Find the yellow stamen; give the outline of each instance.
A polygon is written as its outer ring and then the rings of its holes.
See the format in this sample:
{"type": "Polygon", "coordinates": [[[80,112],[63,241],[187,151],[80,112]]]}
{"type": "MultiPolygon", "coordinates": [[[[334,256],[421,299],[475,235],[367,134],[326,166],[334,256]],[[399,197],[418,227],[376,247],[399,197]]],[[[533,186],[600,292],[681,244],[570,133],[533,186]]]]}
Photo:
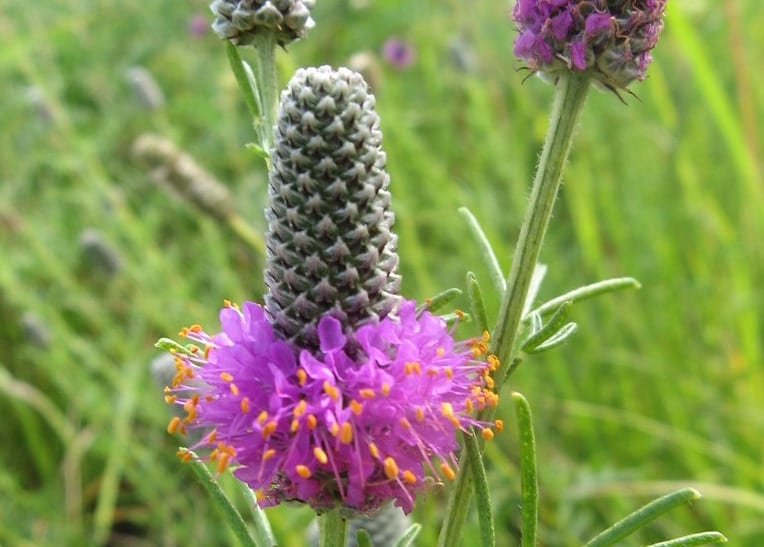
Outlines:
{"type": "Polygon", "coordinates": [[[384,472],[388,479],[394,479],[398,476],[399,470],[396,461],[392,457],[388,457],[384,459],[383,466],[384,472]]]}
{"type": "Polygon", "coordinates": [[[403,481],[409,484],[416,484],[417,480],[416,476],[413,472],[409,470],[405,470],[404,472],[403,470],[402,477],[403,481]]]}
{"type": "Polygon", "coordinates": [[[406,417],[402,417],[399,421],[399,422],[404,429],[411,429],[411,424],[407,418],[406,417]]]}
{"type": "Polygon", "coordinates": [[[277,429],[277,425],[276,421],[271,421],[267,423],[263,429],[262,434],[263,438],[267,438],[269,436],[277,429]]]}
{"type": "Polygon", "coordinates": [[[300,386],[304,386],[307,380],[307,373],[301,368],[297,370],[296,375],[300,386]]]}
{"type": "Polygon", "coordinates": [[[372,457],[377,458],[379,457],[379,451],[375,443],[371,441],[368,445],[369,450],[372,457]]]}
{"type": "Polygon", "coordinates": [[[381,391],[383,395],[387,396],[389,393],[391,388],[390,387],[389,383],[385,382],[383,382],[381,387],[381,391]]]}
{"type": "Polygon", "coordinates": [[[352,425],[348,422],[344,422],[340,428],[339,438],[341,443],[346,444],[350,444],[353,439],[353,430],[352,425]]]}
{"type": "Polygon", "coordinates": [[[350,405],[351,410],[356,416],[361,414],[363,407],[362,403],[359,402],[355,400],[351,400],[350,405]]]}
{"type": "Polygon", "coordinates": [[[216,430],[212,430],[206,437],[205,439],[208,444],[213,444],[217,437],[217,432],[216,430]]]}
{"type": "Polygon", "coordinates": [[[443,368],[445,376],[449,379],[452,379],[454,374],[453,371],[453,369],[449,366],[447,366],[443,368]]]}
{"type": "Polygon", "coordinates": [[[257,423],[261,425],[268,419],[268,415],[267,411],[263,410],[258,416],[257,419],[257,423]]]}
{"type": "Polygon", "coordinates": [[[229,383],[229,388],[231,392],[234,396],[238,396],[239,394],[239,390],[237,385],[233,383],[229,383]]]}
{"type": "Polygon", "coordinates": [[[295,417],[299,417],[303,415],[304,414],[307,407],[307,402],[306,404],[305,400],[300,400],[298,404],[295,407],[293,414],[295,417]]]}
{"type": "Polygon", "coordinates": [[[334,436],[336,437],[338,435],[340,427],[339,426],[335,421],[330,427],[330,433],[334,436]]]}
{"type": "Polygon", "coordinates": [[[243,397],[240,402],[240,406],[242,413],[248,413],[250,409],[248,397],[243,397]]]}
{"type": "Polygon", "coordinates": [[[446,463],[444,462],[440,464],[440,469],[444,476],[450,480],[454,480],[456,475],[452,468],[446,463]]]}
{"type": "Polygon", "coordinates": [[[336,402],[339,398],[339,390],[334,386],[327,380],[325,380],[323,386],[324,391],[332,400],[336,402]]]}
{"type": "Polygon", "coordinates": [[[175,395],[166,395],[164,398],[165,402],[169,404],[175,403],[177,396],[175,395]]]}
{"type": "Polygon", "coordinates": [[[293,419],[290,425],[290,431],[291,433],[295,433],[297,431],[299,427],[299,422],[297,418],[293,419]]]}
{"type": "Polygon", "coordinates": [[[313,453],[317,460],[322,464],[326,464],[328,461],[328,457],[325,451],[321,448],[317,446],[313,448],[313,453]]]}
{"type": "Polygon", "coordinates": [[[503,420],[499,419],[496,419],[494,423],[497,431],[500,432],[503,430],[504,424],[503,420]]]}
{"type": "Polygon", "coordinates": [[[300,477],[304,479],[306,479],[310,478],[312,474],[310,470],[307,466],[303,465],[296,465],[295,470],[300,477]]]}
{"type": "Polygon", "coordinates": [[[177,432],[181,428],[182,424],[181,420],[178,416],[174,416],[170,421],[167,427],[167,431],[169,434],[173,434],[177,432]]]}
{"type": "Polygon", "coordinates": [[[489,428],[483,428],[481,432],[483,439],[487,441],[492,440],[494,437],[494,432],[489,428]]]}
{"type": "Polygon", "coordinates": [[[263,454],[262,459],[264,462],[268,460],[273,457],[276,453],[276,450],[272,448],[265,450],[263,454]]]}
{"type": "Polygon", "coordinates": [[[233,379],[233,377],[230,373],[226,372],[221,372],[220,375],[221,380],[225,381],[226,382],[231,382],[233,379]]]}
{"type": "Polygon", "coordinates": [[[472,413],[474,408],[473,402],[470,398],[466,398],[468,399],[465,399],[465,408],[467,412],[468,413],[472,413]]]}
{"type": "Polygon", "coordinates": [[[217,472],[221,474],[225,471],[228,466],[230,457],[229,453],[222,453],[218,459],[217,468],[217,472]]]}
{"type": "Polygon", "coordinates": [[[445,349],[441,347],[438,347],[436,351],[436,355],[439,357],[442,357],[445,353],[445,349]]]}
{"type": "Polygon", "coordinates": [[[317,419],[314,414],[309,414],[306,419],[308,426],[309,430],[314,430],[317,426],[317,419]]]}
{"type": "Polygon", "coordinates": [[[180,448],[176,453],[176,455],[181,461],[186,462],[190,461],[193,458],[192,453],[190,450],[184,448],[180,448]]]}
{"type": "Polygon", "coordinates": [[[375,397],[375,393],[372,389],[368,388],[366,388],[359,390],[359,392],[360,397],[366,399],[371,399],[375,397]]]}
{"type": "Polygon", "coordinates": [[[419,423],[420,422],[424,421],[425,415],[424,409],[420,408],[422,407],[417,407],[415,411],[416,419],[419,423]]]}

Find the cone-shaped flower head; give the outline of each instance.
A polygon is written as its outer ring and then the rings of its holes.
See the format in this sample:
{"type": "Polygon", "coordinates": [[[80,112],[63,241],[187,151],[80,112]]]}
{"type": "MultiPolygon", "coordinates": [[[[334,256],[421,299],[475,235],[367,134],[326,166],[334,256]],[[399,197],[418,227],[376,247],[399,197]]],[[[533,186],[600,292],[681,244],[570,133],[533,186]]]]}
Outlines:
{"type": "Polygon", "coordinates": [[[495,356],[485,358],[487,337],[456,343],[444,320],[398,296],[399,281],[385,162],[374,101],[360,75],[345,69],[300,69],[283,93],[272,155],[269,194],[266,279],[269,290],[265,308],[249,301],[240,308],[229,303],[220,313],[221,332],[210,336],[197,324],[180,332],[192,342],[190,346],[172,345],[177,373],[166,390],[166,401],[181,405],[187,415],[171,420],[168,432],[197,428],[206,432],[196,447],[207,447],[220,472],[234,462],[236,476],[257,491],[263,506],[296,499],[321,511],[339,506],[370,514],[392,499],[408,513],[418,492],[434,479],[455,477],[457,432],[477,426],[487,440],[494,432],[472,414],[498,401],[489,372],[499,364],[495,356]]]}
{"type": "Polygon", "coordinates": [[[644,79],[651,56],[650,51],[655,46],[663,27],[663,17],[666,0],[518,0],[514,8],[513,17],[520,33],[514,44],[514,52],[530,69],[552,77],[562,70],[590,71],[594,78],[610,89],[625,88],[631,81],[644,79]]]}
{"type": "Polygon", "coordinates": [[[381,148],[382,138],[374,100],[360,74],[342,68],[337,71],[326,66],[298,70],[282,94],[277,122],[269,183],[268,232],[266,236],[267,260],[265,279],[269,291],[265,301],[276,330],[287,339],[306,349],[318,349],[317,322],[328,314],[338,319],[347,335],[366,322],[376,321],[392,312],[397,305],[400,280],[398,273],[397,239],[391,229],[394,219],[390,206],[389,177],[385,170],[386,157],[381,148]]]}
{"type": "Polygon", "coordinates": [[[209,7],[215,16],[212,28],[222,39],[229,39],[235,44],[250,44],[260,33],[274,33],[278,44],[284,46],[299,38],[314,26],[314,22],[309,13],[315,4],[315,0],[214,0],[209,7]]]}
{"type": "MultiPolygon", "coordinates": [[[[407,513],[412,509],[415,494],[432,481],[425,476],[454,478],[456,431],[482,425],[470,416],[472,411],[495,405],[499,397],[486,386],[492,385],[487,372],[497,364],[495,358],[476,360],[485,350],[485,339],[455,342],[442,319],[426,311],[417,312],[413,301],[403,301],[396,316],[362,326],[354,332],[358,350],[348,354],[348,341],[338,320],[327,315],[318,322],[319,351],[297,350],[275,333],[263,308],[249,301],[241,309],[229,304],[220,313],[222,332],[209,336],[197,324],[180,332],[197,345],[175,350],[177,372],[165,400],[181,405],[186,412],[185,418],[174,417],[167,430],[185,432],[187,426],[207,431],[198,446],[208,446],[220,472],[233,462],[238,466],[233,474],[256,490],[261,504],[267,506],[290,500],[304,501],[319,511],[341,506],[370,514],[392,499],[407,513]]],[[[490,440],[494,431],[484,427],[483,437],[490,440]]],[[[180,451],[181,458],[190,457],[190,452],[180,451]]]]}

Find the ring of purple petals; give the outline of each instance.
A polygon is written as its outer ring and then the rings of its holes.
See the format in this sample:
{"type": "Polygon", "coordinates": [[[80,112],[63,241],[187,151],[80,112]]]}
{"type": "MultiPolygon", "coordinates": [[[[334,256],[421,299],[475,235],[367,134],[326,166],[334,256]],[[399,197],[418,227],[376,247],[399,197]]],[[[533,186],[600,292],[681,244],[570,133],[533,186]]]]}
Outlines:
{"type": "MultiPolygon", "coordinates": [[[[228,302],[220,312],[221,332],[210,336],[197,324],[182,330],[180,335],[191,341],[186,351],[174,351],[177,373],[166,391],[166,401],[183,406],[187,416],[173,418],[168,427],[170,434],[200,427],[206,434],[194,448],[206,447],[219,472],[235,463],[234,475],[255,490],[263,507],[294,499],[321,510],[342,506],[369,514],[392,498],[407,513],[411,511],[416,493],[435,480],[455,478],[458,429],[470,433],[475,426],[487,440],[503,427],[500,420],[488,425],[474,417],[474,413],[499,402],[490,373],[499,365],[496,356],[487,355],[487,336],[458,342],[443,319],[427,311],[417,311],[414,301],[404,301],[395,316],[361,326],[354,333],[354,345],[362,351],[346,351],[348,340],[339,321],[328,315],[318,322],[320,350],[314,353],[294,347],[277,337],[262,306],[248,301],[241,308],[228,302]]],[[[190,459],[191,452],[181,448],[180,459],[190,459]]]]}

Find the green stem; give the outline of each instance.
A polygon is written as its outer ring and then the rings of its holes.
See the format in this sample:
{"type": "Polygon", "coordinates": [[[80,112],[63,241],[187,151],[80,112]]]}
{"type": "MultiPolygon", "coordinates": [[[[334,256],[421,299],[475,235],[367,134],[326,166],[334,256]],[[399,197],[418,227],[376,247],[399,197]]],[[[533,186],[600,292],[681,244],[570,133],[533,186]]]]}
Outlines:
{"type": "MultiPolygon", "coordinates": [[[[490,351],[498,356],[501,363],[495,375],[496,389],[500,389],[507,377],[512,363],[512,350],[522,317],[523,309],[546,230],[561,181],[562,173],[571,145],[573,133],[582,111],[590,84],[589,75],[571,72],[560,76],[556,85],[555,98],[546,139],[534,180],[529,204],[516,246],[506,290],[502,299],[498,320],[492,336],[490,351]]],[[[467,454],[460,463],[460,468],[448,504],[446,520],[440,534],[438,546],[447,547],[459,545],[461,532],[469,509],[473,486],[467,454]]],[[[489,409],[481,415],[482,419],[489,420],[493,419],[494,409],[489,409]]]]}
{"type": "Polygon", "coordinates": [[[319,547],[345,547],[347,528],[347,520],[341,516],[338,509],[334,509],[318,516],[319,534],[319,547]]]}
{"type": "MultiPolygon", "coordinates": [[[[276,71],[275,56],[276,41],[273,33],[263,33],[253,44],[257,58],[256,74],[257,88],[262,106],[261,117],[261,125],[258,129],[262,148],[269,154],[273,145],[273,131],[278,104],[278,94],[279,90],[276,71]]],[[[265,159],[270,170],[270,160],[269,156],[265,159]]]]}
{"type": "Polygon", "coordinates": [[[554,103],[548,131],[531,192],[530,201],[517,243],[507,284],[507,290],[502,301],[492,343],[492,350],[502,362],[495,376],[497,391],[503,385],[520,322],[524,305],[545,234],[561,182],[562,174],[571,146],[573,133],[581,114],[590,84],[589,75],[572,72],[561,75],[557,83],[554,103]]]}

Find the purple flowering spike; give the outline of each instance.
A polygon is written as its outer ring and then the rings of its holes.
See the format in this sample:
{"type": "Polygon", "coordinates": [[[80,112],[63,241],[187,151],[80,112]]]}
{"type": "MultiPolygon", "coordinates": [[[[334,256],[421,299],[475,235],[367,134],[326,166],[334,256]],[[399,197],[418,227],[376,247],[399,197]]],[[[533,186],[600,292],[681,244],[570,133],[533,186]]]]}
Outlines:
{"type": "Polygon", "coordinates": [[[627,87],[632,81],[644,79],[651,56],[650,52],[656,44],[663,27],[663,18],[666,0],[518,0],[512,13],[519,32],[513,51],[531,70],[551,77],[563,70],[589,71],[594,79],[609,89],[617,90],[627,87]]]}
{"type": "MultiPolygon", "coordinates": [[[[221,311],[222,332],[211,336],[195,325],[180,333],[197,345],[189,353],[175,352],[177,373],[166,397],[186,410],[186,418],[173,418],[169,431],[198,428],[207,432],[194,448],[207,447],[220,472],[235,462],[234,474],[257,492],[261,503],[266,506],[289,500],[304,501],[320,512],[340,505],[369,515],[391,499],[407,513],[411,511],[415,495],[427,485],[426,476],[453,478],[457,447],[456,431],[486,426],[472,417],[472,411],[495,405],[499,397],[487,388],[489,364],[476,358],[485,352],[485,340],[454,341],[444,320],[425,311],[418,316],[414,302],[403,301],[396,318],[388,317],[358,328],[356,339],[363,350],[350,352],[338,320],[324,316],[317,328],[321,352],[300,351],[298,365],[293,348],[277,337],[261,306],[247,301],[242,310],[230,304],[221,311]]],[[[484,429],[486,439],[492,437],[491,429],[484,429]]]]}

